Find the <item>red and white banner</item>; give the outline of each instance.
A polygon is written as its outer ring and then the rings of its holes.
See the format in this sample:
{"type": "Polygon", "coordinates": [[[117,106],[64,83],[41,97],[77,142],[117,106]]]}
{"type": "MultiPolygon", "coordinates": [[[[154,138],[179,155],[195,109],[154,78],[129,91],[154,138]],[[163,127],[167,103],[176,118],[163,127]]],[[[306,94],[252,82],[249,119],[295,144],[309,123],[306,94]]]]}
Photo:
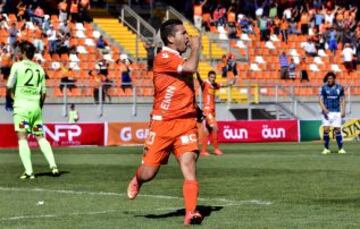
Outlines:
{"type": "MultiPolygon", "coordinates": [[[[52,124],[46,124],[44,127],[45,136],[53,146],[69,146],[92,145],[122,145],[143,144],[148,134],[148,123],[144,122],[142,123],[89,123],[67,124],[56,123],[52,124]],[[105,124],[107,127],[107,131],[105,131],[105,124]]],[[[299,141],[299,128],[297,120],[261,120],[257,121],[218,121],[219,130],[218,133],[219,142],[223,143],[278,142],[295,142],[299,141]]],[[[17,139],[13,124],[0,124],[0,148],[17,147],[17,139]]],[[[30,146],[37,146],[35,139],[30,136],[29,141],[30,146]]]]}
{"type": "Polygon", "coordinates": [[[218,139],[220,143],[244,143],[267,142],[299,142],[299,129],[297,120],[257,120],[255,121],[219,121],[218,124],[219,129],[218,134],[218,139]]]}
{"type": "MultiPolygon", "coordinates": [[[[44,125],[44,131],[46,139],[55,147],[60,146],[70,146],[91,145],[95,145],[104,146],[104,123],[89,123],[67,124],[57,123],[55,124],[48,124],[44,125]]],[[[17,139],[13,124],[0,124],[0,148],[17,147],[17,139]]],[[[37,145],[36,141],[32,136],[29,139],[29,145],[33,147],[37,145]]]]}

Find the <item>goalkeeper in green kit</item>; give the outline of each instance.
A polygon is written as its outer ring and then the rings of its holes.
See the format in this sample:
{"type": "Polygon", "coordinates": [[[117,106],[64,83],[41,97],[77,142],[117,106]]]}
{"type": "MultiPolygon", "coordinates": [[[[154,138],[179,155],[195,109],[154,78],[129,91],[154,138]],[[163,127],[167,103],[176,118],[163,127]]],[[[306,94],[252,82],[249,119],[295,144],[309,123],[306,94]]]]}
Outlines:
{"type": "Polygon", "coordinates": [[[19,153],[22,162],[25,168],[25,172],[19,179],[34,179],[35,177],[32,166],[31,159],[31,153],[26,136],[31,133],[36,138],[41,150],[50,166],[51,172],[55,177],[59,175],[51,146],[44,136],[43,130],[42,109],[46,96],[45,73],[42,67],[36,63],[32,61],[35,53],[35,47],[30,43],[25,41],[20,43],[20,48],[22,57],[22,61],[17,62],[13,64],[7,84],[6,104],[5,107],[7,111],[13,111],[13,117],[15,128],[18,138],[19,153]]]}

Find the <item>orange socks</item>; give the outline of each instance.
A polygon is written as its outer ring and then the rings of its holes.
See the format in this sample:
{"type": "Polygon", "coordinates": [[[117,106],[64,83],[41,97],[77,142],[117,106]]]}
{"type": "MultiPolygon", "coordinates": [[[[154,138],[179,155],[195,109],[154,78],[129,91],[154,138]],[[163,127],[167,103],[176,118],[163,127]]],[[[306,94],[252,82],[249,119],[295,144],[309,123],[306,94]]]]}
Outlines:
{"type": "Polygon", "coordinates": [[[198,182],[195,180],[184,180],[183,186],[183,190],[184,202],[186,212],[193,212],[196,210],[198,195],[199,189],[198,182]]]}
{"type": "Polygon", "coordinates": [[[205,133],[203,133],[202,140],[202,145],[201,152],[206,152],[207,147],[208,143],[208,135],[205,133]]]}
{"type": "Polygon", "coordinates": [[[218,149],[219,148],[217,135],[217,131],[211,131],[211,138],[212,144],[215,149],[218,149]]]}

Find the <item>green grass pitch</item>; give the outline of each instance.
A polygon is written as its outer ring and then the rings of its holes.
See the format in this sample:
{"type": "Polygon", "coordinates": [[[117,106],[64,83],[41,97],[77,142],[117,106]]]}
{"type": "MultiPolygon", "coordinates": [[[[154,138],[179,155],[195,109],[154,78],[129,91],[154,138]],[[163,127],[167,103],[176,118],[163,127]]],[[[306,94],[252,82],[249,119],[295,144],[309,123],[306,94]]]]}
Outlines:
{"type": "MultiPolygon", "coordinates": [[[[221,157],[211,156],[207,158],[200,158],[198,165],[198,174],[200,185],[200,195],[199,208],[206,216],[200,228],[355,228],[360,228],[360,143],[345,143],[346,155],[321,155],[322,145],[315,143],[302,144],[251,144],[221,145],[225,155],[221,157]]],[[[26,229],[59,228],[183,228],[182,177],[175,160],[171,158],[169,164],[163,167],[155,180],[144,185],[138,198],[133,201],[128,201],[125,196],[126,187],[140,161],[141,147],[90,147],[88,148],[67,148],[55,149],[58,165],[63,174],[56,178],[48,176],[48,170],[45,160],[38,150],[33,151],[34,170],[38,175],[37,179],[24,181],[17,179],[23,170],[16,150],[0,150],[0,228],[22,228],[26,229]]]]}

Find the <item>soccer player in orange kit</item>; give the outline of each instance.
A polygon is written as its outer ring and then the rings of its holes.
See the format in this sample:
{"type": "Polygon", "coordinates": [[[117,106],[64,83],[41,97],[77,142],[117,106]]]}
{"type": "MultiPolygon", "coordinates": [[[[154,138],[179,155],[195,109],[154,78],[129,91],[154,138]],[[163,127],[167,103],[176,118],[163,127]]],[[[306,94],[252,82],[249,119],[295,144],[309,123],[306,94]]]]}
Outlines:
{"type": "Polygon", "coordinates": [[[205,120],[203,122],[203,132],[202,147],[200,155],[203,156],[209,156],[209,154],[206,150],[208,141],[210,135],[211,142],[214,148],[214,154],[219,156],[223,154],[223,153],[219,148],[218,144],[217,135],[218,128],[217,123],[215,119],[215,98],[216,90],[220,90],[220,85],[216,81],[216,73],[213,71],[208,71],[208,80],[203,81],[200,76],[197,72],[197,78],[199,82],[200,86],[202,90],[202,95],[203,111],[205,116],[205,120]]]}
{"type": "Polygon", "coordinates": [[[161,25],[160,32],[161,38],[165,45],[160,53],[155,56],[153,69],[154,99],[153,110],[151,114],[150,130],[149,135],[145,142],[142,163],[138,168],[135,175],[129,184],[127,194],[129,199],[135,199],[140,190],[142,184],[151,180],[155,177],[161,165],[166,164],[171,152],[174,154],[178,162],[184,178],[183,187],[183,195],[186,214],[185,212],[184,224],[199,224],[202,220],[201,214],[196,210],[199,188],[196,173],[196,163],[199,152],[198,148],[197,107],[195,99],[195,95],[193,74],[197,72],[200,52],[200,38],[196,36],[190,39],[188,34],[183,25],[182,21],[174,19],[169,19],[161,25]],[[190,55],[186,60],[181,56],[188,48],[192,49],[190,55]]]}

